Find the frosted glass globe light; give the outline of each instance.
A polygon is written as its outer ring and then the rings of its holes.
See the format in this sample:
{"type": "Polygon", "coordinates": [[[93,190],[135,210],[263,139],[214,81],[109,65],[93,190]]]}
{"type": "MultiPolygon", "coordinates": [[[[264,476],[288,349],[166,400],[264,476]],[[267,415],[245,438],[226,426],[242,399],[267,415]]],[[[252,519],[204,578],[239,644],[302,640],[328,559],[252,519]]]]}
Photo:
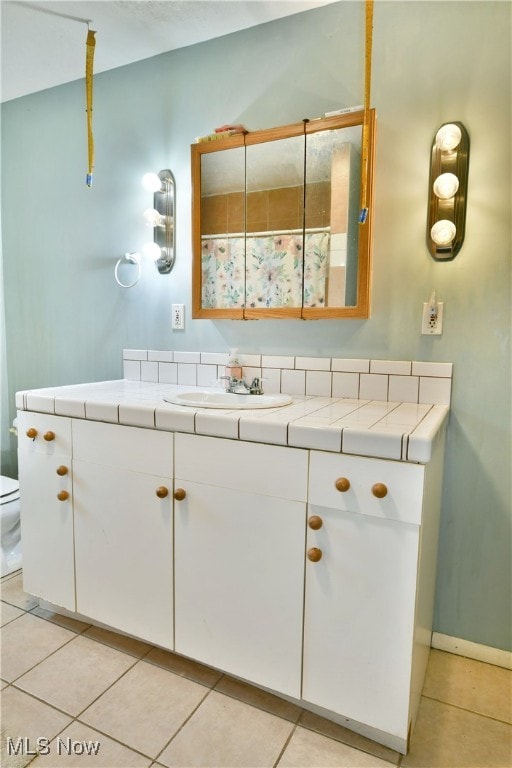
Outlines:
{"type": "Polygon", "coordinates": [[[453,241],[456,234],[456,228],[453,222],[445,219],[435,223],[431,229],[431,238],[437,246],[449,246],[453,241]]]}
{"type": "Polygon", "coordinates": [[[161,249],[157,244],[153,242],[149,242],[144,245],[142,250],[144,255],[148,258],[156,262],[156,261],[160,259],[162,254],[161,249]]]}
{"type": "Polygon", "coordinates": [[[156,173],[150,172],[152,173],[147,173],[143,176],[142,181],[144,188],[153,193],[160,191],[162,187],[162,181],[156,173]]]}
{"type": "Polygon", "coordinates": [[[161,214],[155,209],[147,209],[143,212],[143,216],[148,226],[152,227],[163,226],[165,217],[161,214]]]}
{"type": "Polygon", "coordinates": [[[439,199],[446,200],[452,198],[456,193],[459,187],[459,181],[456,175],[452,173],[443,173],[436,178],[433,185],[433,190],[435,194],[439,199]]]}
{"type": "Polygon", "coordinates": [[[442,151],[453,151],[459,144],[462,137],[462,133],[459,127],[454,124],[445,124],[437,132],[435,140],[436,146],[442,151]]]}

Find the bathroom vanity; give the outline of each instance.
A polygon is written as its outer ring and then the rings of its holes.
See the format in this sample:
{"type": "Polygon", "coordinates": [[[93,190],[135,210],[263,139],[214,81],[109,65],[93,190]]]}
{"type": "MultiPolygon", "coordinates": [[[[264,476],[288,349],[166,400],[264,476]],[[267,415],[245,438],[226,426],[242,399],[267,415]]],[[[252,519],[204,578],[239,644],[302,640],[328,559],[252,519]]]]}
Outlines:
{"type": "Polygon", "coordinates": [[[17,394],[24,588],[52,604],[247,680],[404,753],[417,709],[430,646],[444,446],[448,407],[444,404],[380,403],[368,400],[299,396],[284,408],[248,411],[194,409],[164,402],[161,394],[176,386],[123,380],[17,394]],[[397,427],[390,416],[403,406],[409,414],[409,427],[397,427]],[[373,427],[362,427],[364,413],[373,415],[373,427]],[[340,433],[339,448],[333,437],[340,433]]]}

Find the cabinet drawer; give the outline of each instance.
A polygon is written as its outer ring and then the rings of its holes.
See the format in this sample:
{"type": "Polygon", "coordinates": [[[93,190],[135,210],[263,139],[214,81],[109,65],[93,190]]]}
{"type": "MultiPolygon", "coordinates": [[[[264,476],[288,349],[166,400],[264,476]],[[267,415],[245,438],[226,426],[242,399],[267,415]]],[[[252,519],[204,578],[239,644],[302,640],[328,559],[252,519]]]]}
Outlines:
{"type": "Polygon", "coordinates": [[[71,456],[71,422],[69,418],[27,411],[18,411],[17,418],[18,438],[18,445],[19,451],[27,454],[40,453],[50,456],[54,455],[71,456]],[[34,430],[36,435],[32,436],[30,430],[34,430]]]}
{"type": "Polygon", "coordinates": [[[424,474],[424,466],[383,460],[312,451],[310,462],[309,502],[312,504],[381,518],[419,524],[421,520],[424,474]],[[380,498],[374,494],[379,492],[387,494],[380,498]],[[382,487],[375,488],[376,483],[382,487]]]}
{"type": "Polygon", "coordinates": [[[194,435],[176,434],[176,443],[175,476],[180,479],[237,490],[304,502],[307,498],[307,476],[308,454],[306,450],[218,438],[213,438],[194,435]]]}
{"type": "Polygon", "coordinates": [[[120,469],[167,477],[172,477],[173,457],[173,435],[167,432],[81,420],[73,420],[73,458],[120,469]]]}

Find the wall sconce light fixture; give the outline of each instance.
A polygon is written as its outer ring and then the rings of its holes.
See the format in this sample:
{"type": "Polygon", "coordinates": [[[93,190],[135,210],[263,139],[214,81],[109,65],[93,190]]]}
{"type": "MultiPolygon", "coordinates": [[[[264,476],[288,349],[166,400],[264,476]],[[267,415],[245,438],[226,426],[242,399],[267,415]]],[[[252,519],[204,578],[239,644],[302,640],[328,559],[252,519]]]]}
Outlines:
{"type": "Polygon", "coordinates": [[[162,274],[170,273],[175,263],[175,180],[171,170],[162,170],[157,173],[146,173],[142,180],[143,186],[149,191],[153,192],[153,208],[144,211],[144,217],[148,226],[152,227],[154,232],[154,240],[143,247],[143,254],[154,260],[158,270],[162,274]]]}
{"type": "Polygon", "coordinates": [[[444,123],[436,133],[432,143],[429,185],[429,201],[427,231],[427,244],[432,257],[437,260],[452,260],[460,250],[464,241],[469,157],[469,135],[461,122],[444,123]]]}

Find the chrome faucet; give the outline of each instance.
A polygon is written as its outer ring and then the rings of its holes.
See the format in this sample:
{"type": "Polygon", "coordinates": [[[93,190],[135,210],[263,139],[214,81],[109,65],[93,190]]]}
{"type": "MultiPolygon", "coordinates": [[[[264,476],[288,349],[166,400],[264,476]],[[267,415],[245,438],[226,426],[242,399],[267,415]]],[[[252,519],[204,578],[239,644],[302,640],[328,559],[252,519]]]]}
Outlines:
{"type": "Polygon", "coordinates": [[[257,377],[255,377],[249,386],[242,377],[240,378],[228,376],[221,376],[220,379],[227,381],[226,392],[235,394],[248,395],[250,394],[259,395],[263,394],[261,379],[257,377]]]}

